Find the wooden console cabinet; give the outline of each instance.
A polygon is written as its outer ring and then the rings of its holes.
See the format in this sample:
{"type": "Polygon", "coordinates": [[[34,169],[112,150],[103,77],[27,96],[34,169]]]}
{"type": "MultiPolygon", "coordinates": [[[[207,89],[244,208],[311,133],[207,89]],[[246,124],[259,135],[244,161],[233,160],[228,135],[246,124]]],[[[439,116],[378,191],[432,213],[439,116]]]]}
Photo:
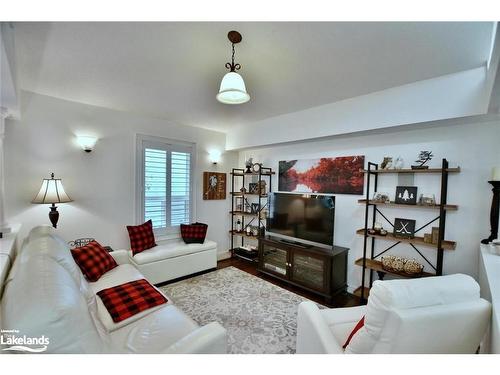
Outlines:
{"type": "Polygon", "coordinates": [[[330,303],[333,296],[346,290],[347,284],[347,260],[348,248],[335,246],[331,250],[318,247],[305,247],[282,241],[269,237],[260,237],[259,242],[258,271],[277,278],[295,286],[299,287],[322,296],[330,303]]]}

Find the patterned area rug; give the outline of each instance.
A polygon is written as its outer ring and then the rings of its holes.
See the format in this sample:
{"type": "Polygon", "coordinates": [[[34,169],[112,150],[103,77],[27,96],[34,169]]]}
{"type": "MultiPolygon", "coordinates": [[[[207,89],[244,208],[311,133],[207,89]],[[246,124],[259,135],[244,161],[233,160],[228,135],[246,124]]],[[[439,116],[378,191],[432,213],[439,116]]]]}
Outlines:
{"type": "Polygon", "coordinates": [[[202,326],[216,320],[226,328],[228,335],[228,353],[252,353],[258,354],[267,353],[295,353],[296,343],[297,312],[299,303],[307,299],[272,284],[264,280],[233,267],[229,267],[161,287],[164,292],[171,297],[174,304],[202,326]]]}

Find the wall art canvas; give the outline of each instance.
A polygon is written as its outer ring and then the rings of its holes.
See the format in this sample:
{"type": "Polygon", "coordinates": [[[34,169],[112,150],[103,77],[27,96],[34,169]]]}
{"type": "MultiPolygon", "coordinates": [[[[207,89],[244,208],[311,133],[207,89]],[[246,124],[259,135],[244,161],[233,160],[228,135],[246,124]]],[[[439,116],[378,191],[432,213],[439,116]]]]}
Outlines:
{"type": "Polygon", "coordinates": [[[415,231],[416,221],[412,219],[396,218],[394,224],[394,230],[393,234],[395,237],[406,238],[413,238],[414,236],[415,231]]]}
{"type": "Polygon", "coordinates": [[[203,200],[219,200],[226,199],[226,173],[208,172],[203,172],[203,200]]]}
{"type": "Polygon", "coordinates": [[[396,189],[395,203],[400,204],[416,205],[417,201],[417,187],[411,186],[397,186],[396,189]]]}
{"type": "Polygon", "coordinates": [[[279,191],[298,192],[325,193],[350,194],[362,195],[364,184],[364,173],[360,171],[364,168],[364,156],[342,156],[344,157],[298,160],[279,161],[279,191]]]}

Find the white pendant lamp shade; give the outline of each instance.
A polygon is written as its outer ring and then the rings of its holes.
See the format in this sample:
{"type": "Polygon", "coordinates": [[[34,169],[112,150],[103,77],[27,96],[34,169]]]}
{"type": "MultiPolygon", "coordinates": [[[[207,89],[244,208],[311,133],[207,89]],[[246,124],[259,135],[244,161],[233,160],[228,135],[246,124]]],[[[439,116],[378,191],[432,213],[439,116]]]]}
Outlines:
{"type": "Polygon", "coordinates": [[[243,78],[238,73],[234,72],[228,72],[223,78],[221,82],[219,92],[216,97],[219,102],[226,104],[240,104],[248,102],[250,99],[250,97],[246,90],[246,87],[243,78]]]}

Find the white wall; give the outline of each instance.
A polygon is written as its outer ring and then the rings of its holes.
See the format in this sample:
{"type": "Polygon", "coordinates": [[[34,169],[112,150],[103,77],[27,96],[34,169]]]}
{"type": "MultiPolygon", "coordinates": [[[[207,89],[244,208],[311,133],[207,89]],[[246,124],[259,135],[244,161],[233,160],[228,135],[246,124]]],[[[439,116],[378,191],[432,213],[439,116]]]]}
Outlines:
{"type": "Polygon", "coordinates": [[[240,149],[338,135],[397,126],[411,126],[415,124],[482,114],[487,112],[491,87],[487,85],[487,71],[485,66],[469,70],[408,84],[300,111],[266,119],[254,123],[250,126],[235,127],[228,132],[227,149],[240,149]]]}
{"type": "Polygon", "coordinates": [[[52,171],[62,180],[65,188],[74,202],[59,205],[60,218],[57,231],[67,240],[88,236],[94,237],[100,242],[116,248],[125,248],[129,246],[128,235],[125,226],[135,223],[134,199],[135,183],[135,134],[138,133],[197,143],[197,158],[195,172],[196,219],[209,224],[208,238],[217,241],[220,253],[229,249],[229,221],[230,199],[210,201],[202,200],[202,171],[229,172],[238,157],[234,152],[223,153],[221,162],[215,168],[208,159],[208,151],[215,148],[223,151],[225,147],[225,134],[191,127],[176,125],[163,120],[71,102],[31,93],[22,92],[22,120],[7,120],[5,146],[6,193],[7,199],[6,210],[9,223],[23,223],[24,232],[39,224],[49,224],[48,214],[50,206],[29,204],[40,187],[42,178],[47,178],[52,171]],[[95,148],[90,154],[84,152],[75,142],[75,134],[95,134],[99,139],[95,148]]]}
{"type": "MultiPolygon", "coordinates": [[[[463,272],[477,277],[479,241],[489,236],[490,231],[489,218],[491,199],[491,186],[486,182],[490,179],[492,166],[500,164],[499,142],[500,138],[500,122],[492,122],[411,130],[394,130],[378,134],[362,134],[263,148],[240,151],[240,165],[248,156],[277,170],[279,160],[357,155],[365,155],[365,162],[381,162],[384,156],[402,156],[407,167],[415,160],[420,150],[432,150],[435,156],[430,166],[439,166],[442,158],[447,158],[451,166],[461,166],[462,173],[449,176],[448,204],[459,204],[459,211],[450,211],[447,217],[446,238],[457,242],[457,250],[445,252],[444,265],[444,273],[463,272]]],[[[352,263],[362,255],[363,237],[355,234],[356,229],[362,228],[364,224],[364,206],[356,202],[363,196],[349,195],[337,195],[336,204],[335,244],[350,247],[348,273],[348,283],[351,290],[359,286],[361,277],[360,268],[352,263]]],[[[438,215],[438,211],[413,209],[406,210],[386,208],[382,211],[391,221],[396,217],[415,218],[419,227],[438,215]]],[[[419,187],[419,193],[434,193],[439,200],[439,177],[432,175],[415,175],[415,185],[419,187]]],[[[394,199],[395,188],[398,183],[396,174],[379,177],[379,191],[390,193],[394,199]]],[[[401,244],[394,248],[392,253],[407,256],[411,256],[423,261],[408,245],[401,244]]],[[[421,247],[422,253],[435,263],[435,250],[421,247]]],[[[392,243],[385,241],[377,241],[379,251],[387,247],[392,243]]],[[[390,229],[389,225],[380,218],[385,228],[390,229]]],[[[277,187],[277,175],[273,184],[277,187]]]]}

